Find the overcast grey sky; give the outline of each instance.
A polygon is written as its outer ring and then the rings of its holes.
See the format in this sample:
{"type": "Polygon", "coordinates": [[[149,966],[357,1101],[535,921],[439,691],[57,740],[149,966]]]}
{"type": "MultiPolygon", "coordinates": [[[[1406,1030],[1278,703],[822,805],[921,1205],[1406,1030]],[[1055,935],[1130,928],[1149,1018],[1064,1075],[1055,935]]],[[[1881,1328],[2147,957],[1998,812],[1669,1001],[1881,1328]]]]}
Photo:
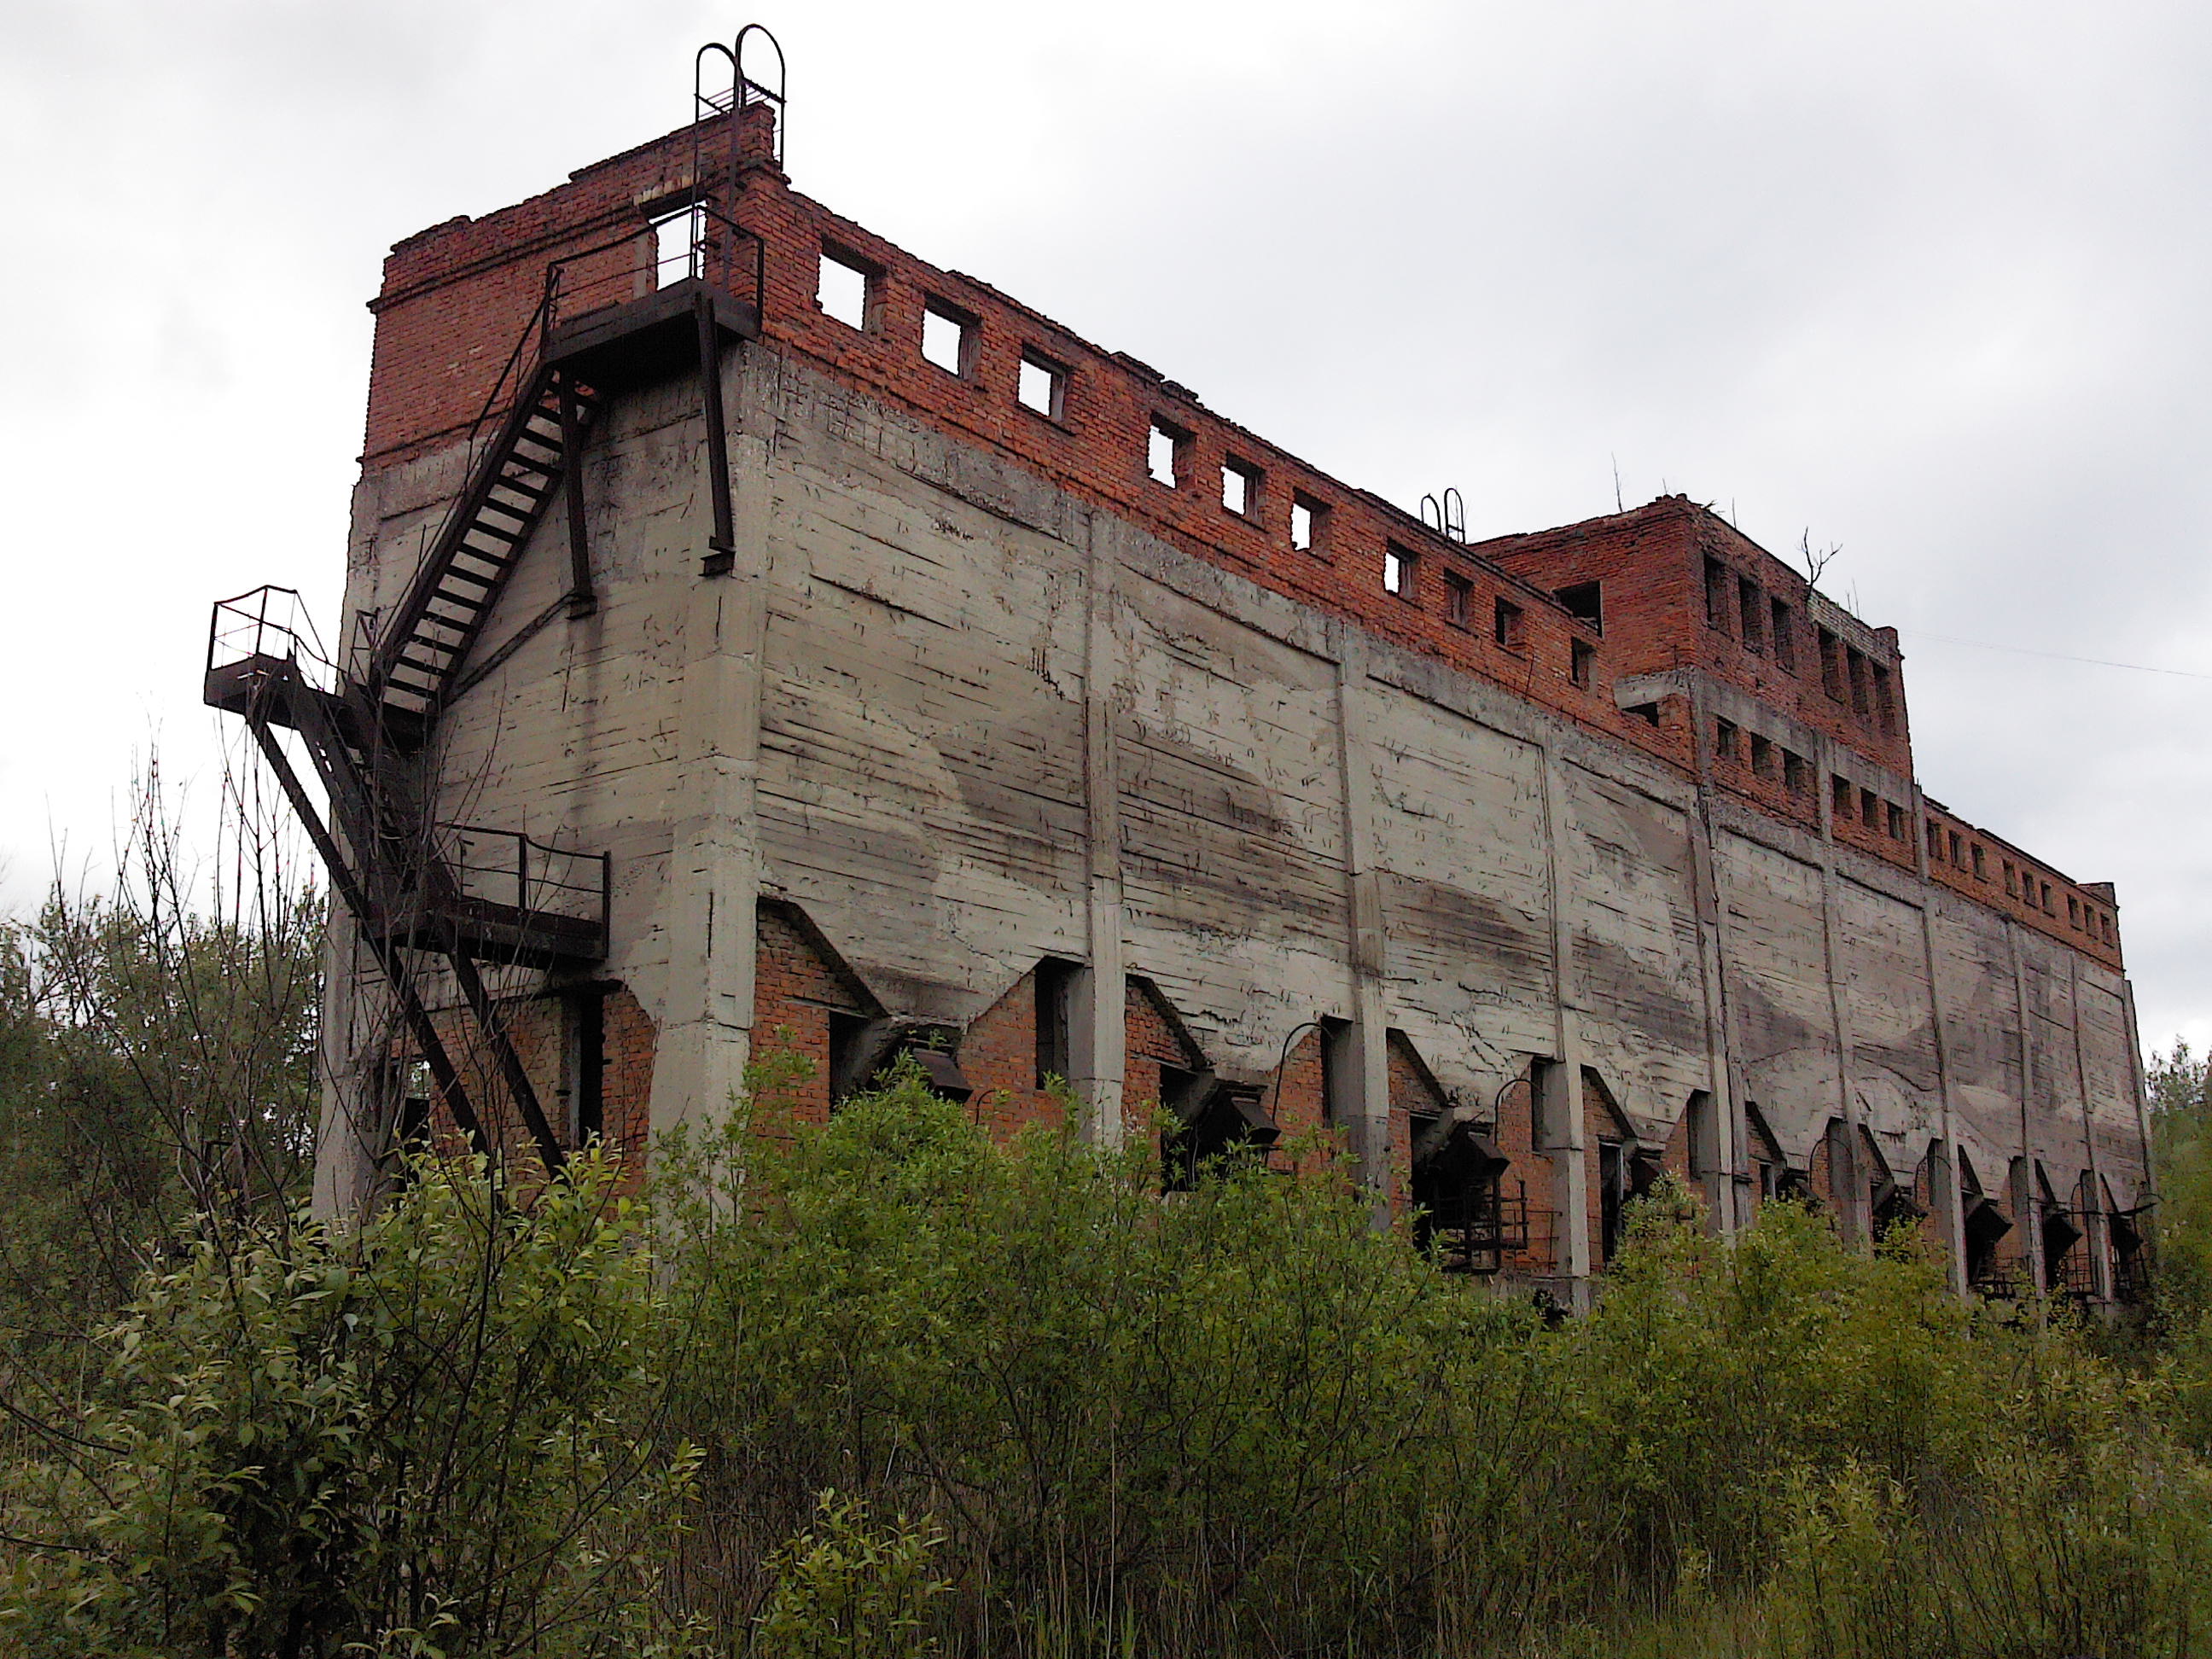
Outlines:
{"type": "MultiPolygon", "coordinates": [[[[933,261],[980,275],[1101,343],[1139,356],[1294,453],[1403,503],[1455,483],[1476,538],[1610,511],[1674,489],[1717,505],[1774,550],[1841,544],[1825,586],[1903,635],[1921,781],[1932,795],[2082,878],[2116,880],[2148,1044],[2212,1037],[2212,862],[2201,827],[2212,811],[2212,585],[2206,543],[2212,9],[2179,3],[1130,3],[1094,8],[767,1],[792,64],[788,166],[798,186],[933,261]]],[[[344,5],[263,0],[15,0],[0,10],[0,905],[27,906],[47,878],[54,843],[104,854],[131,772],[153,745],[210,807],[223,740],[196,696],[208,602],[270,580],[299,586],[332,616],[365,398],[371,295],[390,243],[454,213],[489,211],[687,118],[690,52],[749,15],[686,0],[361,0],[344,5]]]]}

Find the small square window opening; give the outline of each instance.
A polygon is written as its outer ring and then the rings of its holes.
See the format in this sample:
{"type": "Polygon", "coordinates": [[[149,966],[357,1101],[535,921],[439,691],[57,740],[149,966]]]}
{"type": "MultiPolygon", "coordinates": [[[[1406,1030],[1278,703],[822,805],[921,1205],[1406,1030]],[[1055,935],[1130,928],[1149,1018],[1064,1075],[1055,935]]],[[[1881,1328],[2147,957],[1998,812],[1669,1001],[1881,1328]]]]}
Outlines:
{"type": "Polygon", "coordinates": [[[1495,602],[1493,621],[1493,636],[1497,645],[1505,649],[1517,651],[1523,647],[1523,611],[1521,606],[1500,596],[1495,602]]]}
{"type": "Polygon", "coordinates": [[[1714,731],[1714,750],[1717,757],[1732,763],[1737,759],[1737,727],[1735,723],[1723,718],[1716,718],[1714,731]]]}
{"type": "Polygon", "coordinates": [[[1785,789],[1795,794],[1802,794],[1809,789],[1809,766],[1804,757],[1785,748],[1783,752],[1783,775],[1785,789]]]}
{"type": "Polygon", "coordinates": [[[1147,472],[1154,481],[1170,488],[1178,487],[1182,469],[1182,453],[1188,434],[1156,419],[1149,426],[1147,445],[1147,472]]]}
{"type": "Polygon", "coordinates": [[[1258,470],[1248,464],[1231,459],[1224,462],[1221,469],[1222,503],[1225,509],[1240,516],[1257,517],[1261,477],[1258,470]]]}
{"type": "Polygon", "coordinates": [[[924,308],[921,351],[925,360],[952,374],[965,376],[972,371],[975,329],[971,319],[931,301],[924,308]]]}
{"type": "Polygon", "coordinates": [[[877,272],[854,257],[824,247],[820,255],[817,301],[819,307],[825,315],[858,331],[870,327],[877,272]]]}
{"type": "Polygon", "coordinates": [[[1415,555],[1395,544],[1387,544],[1383,556],[1382,580],[1384,590],[1410,602],[1417,599],[1418,558],[1415,555]]]}
{"type": "Polygon", "coordinates": [[[1455,574],[1447,573],[1444,577],[1446,600],[1446,619],[1451,626],[1462,629],[1468,628],[1473,586],[1467,579],[1455,574]]]}
{"type": "Polygon", "coordinates": [[[1774,769],[1773,760],[1773,744],[1769,738],[1753,732],[1748,739],[1749,765],[1754,775],[1764,778],[1771,776],[1774,769]]]}
{"type": "Polygon", "coordinates": [[[1069,373],[1064,367],[1025,349],[1020,361],[1018,379],[1018,401],[1024,406],[1054,422],[1065,420],[1065,398],[1069,373]]]}

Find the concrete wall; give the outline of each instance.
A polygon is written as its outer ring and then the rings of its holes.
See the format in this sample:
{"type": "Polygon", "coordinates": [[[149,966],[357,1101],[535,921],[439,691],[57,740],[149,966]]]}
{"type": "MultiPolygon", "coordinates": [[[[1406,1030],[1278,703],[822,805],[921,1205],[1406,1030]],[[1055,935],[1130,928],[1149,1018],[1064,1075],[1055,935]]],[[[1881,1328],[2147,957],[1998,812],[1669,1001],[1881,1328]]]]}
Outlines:
{"type": "MultiPolygon", "coordinates": [[[[1377,1180],[1404,1141],[1391,1124],[1386,1033],[1395,1031],[1468,1116],[1527,1118],[1515,1172],[1540,1206],[1589,1218],[1598,1136],[1667,1147],[1696,1092],[1715,1103],[1721,1219],[1747,1213],[1745,1102],[1754,1103],[1793,1166],[1850,1169],[1827,1196],[1857,1226],[1872,1155],[1903,1184],[1954,1141],[1994,1194],[2021,1157],[2039,1160],[2060,1200],[2093,1167],[2123,1206],[2142,1194],[2142,1147],[2125,983],[2115,970],[1911,872],[1718,794],[1649,752],[1242,577],[768,344],[734,352],[726,374],[739,527],[736,571],[702,578],[707,511],[695,386],[681,382],[618,398],[593,436],[586,468],[599,611],[543,627],[442,721],[440,815],[614,855],[613,957],[599,972],[628,988],[657,1032],[652,1127],[718,1111],[760,1036],[759,899],[787,900],[891,1015],[959,1028],[1004,1019],[1042,957],[1086,964],[1075,1065],[1101,1134],[1121,1132],[1129,975],[1149,980],[1221,1076],[1266,1084],[1299,1027],[1319,1018],[1349,1023],[1352,1108],[1338,1127],[1377,1180]]],[[[368,611],[396,598],[463,465],[451,450],[380,469],[358,492],[348,606],[368,611]]],[[[550,523],[499,605],[487,652],[556,603],[568,585],[561,527],[550,523]]],[[[1560,1225],[1559,1248],[1527,1270],[1571,1281],[1595,1267],[1590,1228],[1560,1225]]],[[[538,975],[508,974],[508,994],[536,994],[538,975]]]]}

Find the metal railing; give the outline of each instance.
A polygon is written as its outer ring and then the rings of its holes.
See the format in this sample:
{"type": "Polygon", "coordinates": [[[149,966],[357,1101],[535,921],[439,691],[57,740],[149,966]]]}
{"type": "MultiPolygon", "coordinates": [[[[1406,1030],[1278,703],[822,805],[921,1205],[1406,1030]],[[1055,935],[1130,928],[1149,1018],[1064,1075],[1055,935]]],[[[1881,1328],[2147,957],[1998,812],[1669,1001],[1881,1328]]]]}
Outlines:
{"type": "Polygon", "coordinates": [[[291,664],[301,680],[317,690],[334,692],[339,679],[298,591],[289,588],[266,585],[231,599],[216,601],[211,611],[205,672],[211,677],[219,670],[262,660],[291,664]]]}
{"type": "Polygon", "coordinates": [[[434,833],[434,845],[462,899],[512,910],[531,918],[556,918],[605,927],[611,901],[611,861],[609,854],[582,853],[554,847],[520,833],[469,825],[443,824],[434,833]]]}

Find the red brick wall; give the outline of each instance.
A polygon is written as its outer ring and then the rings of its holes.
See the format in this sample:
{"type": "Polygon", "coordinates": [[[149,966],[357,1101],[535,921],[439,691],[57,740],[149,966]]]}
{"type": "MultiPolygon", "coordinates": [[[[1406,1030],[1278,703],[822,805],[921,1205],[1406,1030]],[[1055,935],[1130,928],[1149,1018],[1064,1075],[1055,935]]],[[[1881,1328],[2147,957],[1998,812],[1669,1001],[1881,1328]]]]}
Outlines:
{"type": "Polygon", "coordinates": [[[962,1036],[957,1054],[959,1066],[975,1091],[969,1103],[975,1119],[1004,1140],[1032,1123],[1065,1124],[1066,1109],[1054,1094],[1036,1086],[1037,988],[1034,969],[1017,981],[1000,999],[970,1024],[962,1036]]]}
{"type": "Polygon", "coordinates": [[[826,1123],[830,1113],[830,1018],[832,1012],[860,1014],[865,1011],[849,984],[800,930],[774,908],[764,906],[758,912],[753,1060],[769,1079],[762,1092],[771,1115],[787,1113],[796,1121],[826,1123]]]}

